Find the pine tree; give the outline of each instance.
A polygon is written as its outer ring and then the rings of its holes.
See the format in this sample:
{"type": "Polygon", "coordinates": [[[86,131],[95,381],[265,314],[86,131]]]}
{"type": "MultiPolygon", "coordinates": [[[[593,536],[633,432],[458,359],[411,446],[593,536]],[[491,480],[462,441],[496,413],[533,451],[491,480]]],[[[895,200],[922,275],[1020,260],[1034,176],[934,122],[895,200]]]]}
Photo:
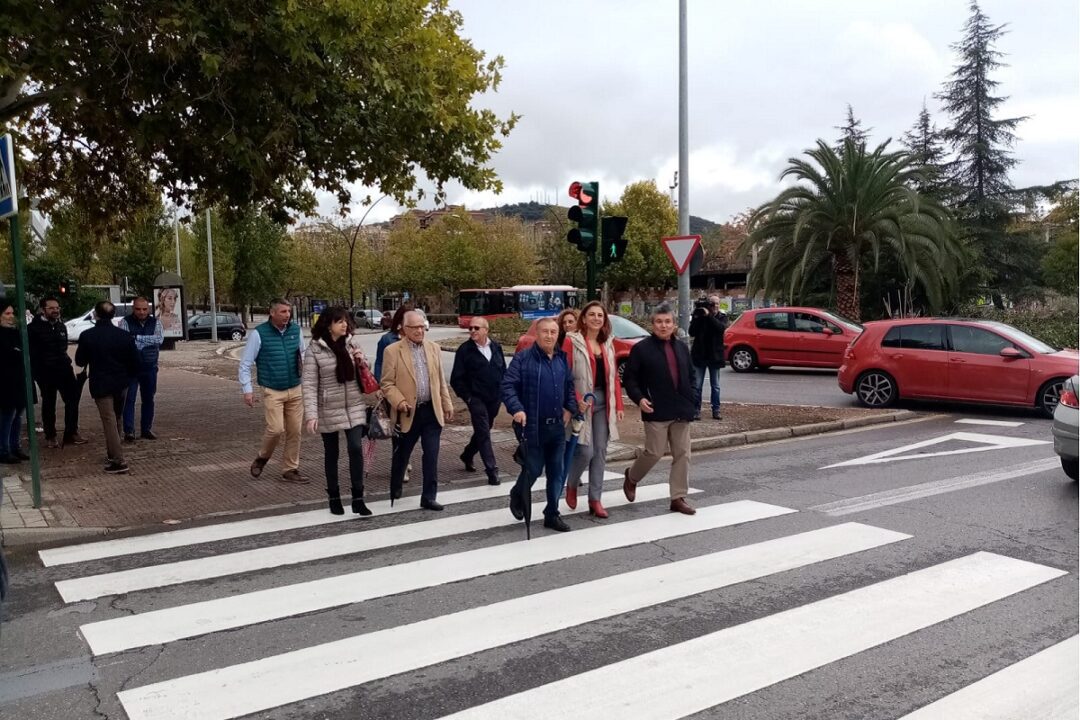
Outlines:
{"type": "Polygon", "coordinates": [[[924,177],[914,181],[914,186],[921,194],[930,195],[940,201],[945,201],[947,197],[944,169],[946,154],[941,132],[932,121],[930,114],[924,102],[918,118],[910,130],[904,133],[901,139],[902,144],[917,166],[922,168],[924,177]]]}
{"type": "Polygon", "coordinates": [[[862,127],[862,121],[855,117],[852,105],[848,102],[847,107],[847,115],[844,124],[840,126],[834,126],[834,128],[841,131],[840,137],[838,138],[834,147],[837,152],[842,152],[844,148],[844,144],[846,140],[850,140],[859,148],[865,150],[870,132],[873,128],[869,128],[865,130],[862,127]]]}

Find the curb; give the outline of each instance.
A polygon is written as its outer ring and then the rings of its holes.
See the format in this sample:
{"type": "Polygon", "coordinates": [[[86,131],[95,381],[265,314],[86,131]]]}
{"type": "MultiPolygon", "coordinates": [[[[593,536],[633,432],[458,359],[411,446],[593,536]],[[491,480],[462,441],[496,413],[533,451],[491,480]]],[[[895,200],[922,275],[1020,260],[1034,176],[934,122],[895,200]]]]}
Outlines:
{"type": "Polygon", "coordinates": [[[13,548],[24,546],[44,547],[53,543],[95,538],[113,534],[115,529],[96,527],[92,528],[72,527],[49,527],[45,528],[5,528],[3,532],[3,548],[13,548]]]}

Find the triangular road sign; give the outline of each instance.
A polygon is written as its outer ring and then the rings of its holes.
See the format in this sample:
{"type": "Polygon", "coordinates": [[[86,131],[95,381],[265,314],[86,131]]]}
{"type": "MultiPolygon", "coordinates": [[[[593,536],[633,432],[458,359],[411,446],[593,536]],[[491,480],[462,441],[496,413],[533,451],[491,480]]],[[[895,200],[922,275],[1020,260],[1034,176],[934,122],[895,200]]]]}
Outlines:
{"type": "Polygon", "coordinates": [[[1047,444],[1049,441],[977,433],[957,432],[897,448],[826,466],[821,469],[870,464],[880,464],[900,460],[928,458],[932,457],[954,455],[1000,449],[1006,449],[1047,444]],[[955,441],[968,442],[973,443],[972,447],[953,450],[933,452],[912,452],[920,449],[955,441]]]}
{"type": "Polygon", "coordinates": [[[686,270],[690,261],[700,244],[701,235],[690,235],[688,236],[681,236],[662,238],[664,248],[676,270],[677,274],[682,275],[686,270]]]}

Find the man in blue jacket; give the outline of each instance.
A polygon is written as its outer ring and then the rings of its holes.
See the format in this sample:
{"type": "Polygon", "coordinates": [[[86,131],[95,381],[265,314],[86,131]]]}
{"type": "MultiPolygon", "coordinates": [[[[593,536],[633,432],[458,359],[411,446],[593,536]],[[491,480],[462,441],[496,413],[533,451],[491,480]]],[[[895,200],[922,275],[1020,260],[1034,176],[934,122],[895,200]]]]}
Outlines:
{"type": "Polygon", "coordinates": [[[573,379],[564,354],[557,346],[559,328],[556,319],[542,318],[537,324],[537,340],[533,346],[516,354],[507,368],[502,385],[504,403],[514,422],[521,429],[525,445],[524,464],[514,487],[510,492],[510,508],[515,518],[522,519],[530,497],[532,485],[543,471],[546,475],[546,499],[544,527],[562,532],[571,530],[559,515],[558,506],[564,483],[565,425],[571,416],[579,412],[574,389],[573,379]]]}
{"type": "Polygon", "coordinates": [[[123,328],[134,336],[140,362],[137,376],[128,387],[126,402],[123,415],[124,441],[129,443],[134,441],[136,395],[141,394],[142,404],[140,422],[141,438],[148,440],[158,439],[152,429],[155,410],[154,399],[156,395],[159,351],[163,343],[163,335],[161,324],[151,315],[148,300],[143,297],[136,297],[132,303],[132,313],[121,321],[123,328]]]}

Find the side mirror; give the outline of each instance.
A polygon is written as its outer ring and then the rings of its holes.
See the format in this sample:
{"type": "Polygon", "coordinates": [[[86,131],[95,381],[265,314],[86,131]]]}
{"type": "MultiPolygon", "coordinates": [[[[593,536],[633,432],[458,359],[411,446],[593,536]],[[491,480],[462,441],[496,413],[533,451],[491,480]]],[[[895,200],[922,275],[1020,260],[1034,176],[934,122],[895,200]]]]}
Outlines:
{"type": "Polygon", "coordinates": [[[1008,360],[1013,360],[1020,359],[1024,357],[1020,351],[1013,347],[1006,347],[1001,349],[1000,356],[1008,360]]]}

